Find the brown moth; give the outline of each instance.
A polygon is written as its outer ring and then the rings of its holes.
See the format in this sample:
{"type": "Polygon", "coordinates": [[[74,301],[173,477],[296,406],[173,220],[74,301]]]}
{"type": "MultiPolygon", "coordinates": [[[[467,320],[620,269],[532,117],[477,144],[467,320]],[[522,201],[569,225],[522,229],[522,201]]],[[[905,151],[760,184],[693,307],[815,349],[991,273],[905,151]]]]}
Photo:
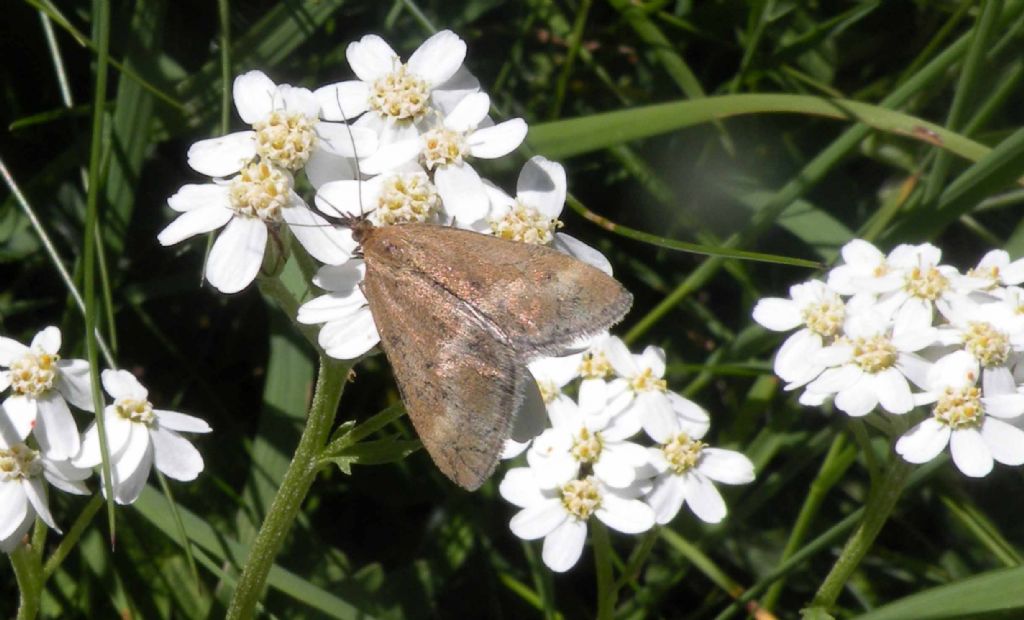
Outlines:
{"type": "Polygon", "coordinates": [[[620,283],[600,270],[549,247],[516,242],[451,227],[414,223],[375,227],[364,219],[349,222],[365,259],[365,278],[361,284],[406,409],[426,450],[440,470],[457,485],[475,491],[494,471],[531,377],[525,365],[537,356],[562,354],[579,338],[596,334],[622,319],[632,304],[632,296],[620,283]]]}

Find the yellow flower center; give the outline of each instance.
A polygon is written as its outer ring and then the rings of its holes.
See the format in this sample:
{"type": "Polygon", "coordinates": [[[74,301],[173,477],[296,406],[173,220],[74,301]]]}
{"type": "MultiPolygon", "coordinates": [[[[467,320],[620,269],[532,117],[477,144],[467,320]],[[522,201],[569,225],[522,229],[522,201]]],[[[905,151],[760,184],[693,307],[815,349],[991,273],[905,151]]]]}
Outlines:
{"type": "Polygon", "coordinates": [[[432,170],[438,166],[445,165],[461,164],[464,158],[468,153],[468,147],[462,134],[445,128],[438,128],[426,132],[423,136],[425,146],[422,154],[425,167],[432,170]]]}
{"type": "Polygon", "coordinates": [[[813,332],[824,337],[833,337],[841,330],[845,317],[845,306],[838,295],[831,295],[828,299],[806,306],[802,311],[802,318],[807,327],[813,332]]]}
{"type": "Polygon", "coordinates": [[[403,64],[389,74],[376,80],[371,87],[369,107],[383,116],[398,120],[417,120],[424,115],[429,108],[429,89],[426,82],[409,73],[407,67],[403,64]]]}
{"type": "Polygon", "coordinates": [[[671,470],[678,475],[685,473],[695,467],[706,444],[698,440],[692,439],[685,433],[680,433],[665,444],[661,448],[671,470]]]}
{"type": "Polygon", "coordinates": [[[503,217],[490,220],[490,228],[494,235],[505,239],[534,244],[548,244],[553,240],[555,231],[563,226],[563,223],[556,218],[550,218],[540,213],[536,208],[523,204],[517,199],[512,208],[503,217]]]}
{"type": "Polygon", "coordinates": [[[932,301],[938,298],[948,289],[949,283],[946,277],[936,268],[932,266],[925,269],[916,266],[907,274],[904,286],[905,290],[911,295],[926,300],[932,301]]]}
{"type": "Polygon", "coordinates": [[[651,368],[645,368],[642,372],[629,381],[630,388],[636,392],[658,391],[663,392],[667,390],[667,384],[665,380],[654,377],[651,368]]]}
{"type": "Polygon", "coordinates": [[[274,111],[265,119],[256,122],[253,127],[256,131],[256,150],[260,156],[278,166],[292,171],[300,169],[306,164],[318,141],[318,137],[314,129],[315,120],[296,112],[274,111]]]}
{"type": "Polygon", "coordinates": [[[869,338],[856,338],[851,341],[853,348],[853,361],[864,371],[870,373],[878,373],[891,367],[895,364],[897,357],[897,349],[886,336],[874,336],[869,338]]]}
{"type": "Polygon", "coordinates": [[[587,520],[592,513],[600,507],[602,499],[597,485],[591,476],[581,480],[573,480],[564,485],[561,489],[562,501],[563,505],[568,512],[581,520],[587,520]]]}
{"type": "Polygon", "coordinates": [[[114,405],[116,413],[122,418],[131,422],[143,424],[147,426],[151,426],[155,418],[151,403],[147,400],[139,400],[131,398],[118,398],[114,405]]]}
{"type": "Polygon", "coordinates": [[[38,475],[42,470],[42,463],[39,458],[39,452],[28,447],[22,443],[12,445],[9,449],[0,448],[0,481],[6,482],[26,479],[38,475]]]}
{"type": "Polygon", "coordinates": [[[546,380],[538,380],[537,385],[545,404],[549,404],[554,401],[557,396],[561,393],[560,387],[552,381],[546,380]]]}
{"type": "Polygon", "coordinates": [[[975,386],[963,388],[955,388],[947,387],[940,396],[935,405],[933,411],[934,418],[954,430],[980,426],[984,414],[980,399],[981,390],[975,386]]]}
{"type": "Polygon", "coordinates": [[[965,349],[975,357],[985,367],[992,367],[1004,365],[1009,358],[1011,350],[1009,338],[1006,334],[998,330],[987,322],[970,322],[964,334],[964,341],[965,349]]]}
{"type": "Polygon", "coordinates": [[[12,390],[17,394],[36,397],[52,389],[57,373],[56,362],[60,359],[59,355],[53,355],[40,351],[28,351],[20,358],[12,362],[9,368],[12,390]]]}
{"type": "Polygon", "coordinates": [[[245,166],[230,183],[229,192],[231,206],[241,216],[258,218],[266,222],[279,222],[281,218],[281,210],[289,203],[292,186],[292,180],[289,173],[268,163],[261,159],[245,166]]]}
{"type": "Polygon", "coordinates": [[[597,352],[587,352],[583,354],[580,364],[579,373],[583,379],[603,379],[613,375],[613,368],[602,351],[597,352]]]}
{"type": "Polygon", "coordinates": [[[440,198],[435,187],[423,173],[404,173],[390,176],[383,183],[374,217],[378,225],[388,225],[407,222],[424,222],[430,219],[440,208],[440,198]]]}
{"type": "Polygon", "coordinates": [[[579,462],[585,464],[594,463],[599,459],[603,446],[603,440],[600,433],[592,432],[584,426],[574,438],[573,445],[569,453],[579,462]]]}

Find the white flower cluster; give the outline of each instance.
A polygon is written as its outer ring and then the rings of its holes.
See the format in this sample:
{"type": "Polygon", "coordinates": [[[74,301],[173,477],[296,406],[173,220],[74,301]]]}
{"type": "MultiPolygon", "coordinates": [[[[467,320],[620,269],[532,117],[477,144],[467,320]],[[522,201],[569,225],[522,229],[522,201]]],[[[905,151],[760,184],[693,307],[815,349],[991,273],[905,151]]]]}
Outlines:
{"type": "Polygon", "coordinates": [[[664,351],[651,346],[638,355],[631,354],[620,339],[605,335],[594,340],[586,351],[565,357],[540,359],[529,364],[545,405],[542,410],[525,409],[503,456],[510,459],[526,451],[527,467],[510,469],[499,486],[502,497],[522,509],[509,523],[514,535],[527,540],[544,538],[542,557],[548,567],[561,573],[574,566],[582,553],[591,516],[620,532],[635,534],[672,521],[685,502],[699,519],[714,524],[726,517],[726,505],[711,481],[738,485],[754,480],[753,463],[737,452],[710,447],[702,441],[711,424],[707,413],[696,404],[666,389],[664,351]],[[642,430],[649,441],[640,444],[634,440],[642,430]],[[571,387],[578,393],[575,402],[565,391],[571,387]],[[546,425],[543,416],[551,425],[536,435],[546,425]]]}
{"type": "Polygon", "coordinates": [[[1024,288],[1024,260],[1012,261],[1004,250],[990,251],[966,274],[941,263],[941,250],[932,245],[900,245],[886,255],[866,241],[855,239],[842,248],[843,263],[831,270],[825,282],[814,280],[791,287],[789,299],[766,298],[755,306],[752,317],[764,327],[779,332],[800,328],[786,340],[777,353],[773,369],[791,391],[803,387],[800,403],[816,407],[833,398],[835,407],[851,416],[863,416],[879,408],[887,414],[901,416],[928,406],[927,416],[897,440],[894,450],[910,463],[927,463],[949,446],[954,463],[966,476],[987,476],[996,461],[1009,465],[1024,465],[1024,388],[1024,288]]]}
{"type": "Polygon", "coordinates": [[[206,278],[219,292],[238,293],[253,281],[261,268],[268,239],[279,239],[283,224],[312,257],[324,264],[313,283],[328,293],[305,304],[298,312],[299,322],[323,325],[318,341],[328,354],[339,359],[357,359],[380,341],[360,285],[364,273],[350,229],[330,225],[327,218],[365,216],[376,226],[418,221],[456,226],[519,241],[551,245],[610,273],[611,268],[603,254],[558,231],[566,193],[566,174],[560,165],[540,157],[531,158],[522,169],[514,198],[477,174],[473,160],[501,158],[519,147],[527,134],[527,123],[518,118],[496,123],[489,117],[490,98],[463,65],[467,44],[447,29],[427,39],[405,62],[377,35],[368,35],[348,45],[345,56],[356,78],[312,90],[275,83],[257,70],[236,77],[232,93],[239,117],[252,128],[194,144],[187,155],[190,167],[213,178],[211,183],[185,185],[167,201],[172,209],[181,213],[157,238],[163,246],[224,227],[213,245],[205,269],[206,278]],[[295,190],[295,175],[302,170],[316,191],[313,210],[295,190]]]}
{"type": "MultiPolygon", "coordinates": [[[[18,545],[38,515],[49,527],[59,531],[49,509],[44,480],[63,492],[89,494],[84,482],[100,462],[99,436],[95,422],[81,436],[69,405],[88,412],[95,411],[87,361],[60,358],[61,332],[51,325],[37,334],[28,347],[8,338],[0,337],[0,392],[11,390],[0,406],[0,550],[10,552],[18,545]]],[[[168,477],[185,481],[194,479],[203,468],[202,456],[179,432],[210,432],[210,427],[200,419],[172,411],[154,410],[147,398],[147,392],[128,371],[103,370],[102,382],[113,403],[105,408],[104,414],[115,500],[124,505],[135,501],[142,489],[153,464],[168,477]]]]}

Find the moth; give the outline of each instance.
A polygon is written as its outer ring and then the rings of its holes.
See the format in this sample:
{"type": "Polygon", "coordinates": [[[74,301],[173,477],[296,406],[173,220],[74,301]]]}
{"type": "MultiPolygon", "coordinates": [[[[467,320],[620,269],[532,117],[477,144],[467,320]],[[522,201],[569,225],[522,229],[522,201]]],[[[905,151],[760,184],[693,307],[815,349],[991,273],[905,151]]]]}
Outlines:
{"type": "Polygon", "coordinates": [[[361,286],[381,338],[380,345],[391,365],[402,400],[423,445],[438,468],[455,483],[468,490],[475,490],[494,472],[531,378],[526,363],[539,356],[564,354],[573,343],[604,330],[622,319],[632,304],[632,296],[618,281],[591,265],[546,246],[517,242],[446,226],[412,223],[375,227],[364,218],[350,218],[347,223],[360,246],[366,269],[361,286]]]}

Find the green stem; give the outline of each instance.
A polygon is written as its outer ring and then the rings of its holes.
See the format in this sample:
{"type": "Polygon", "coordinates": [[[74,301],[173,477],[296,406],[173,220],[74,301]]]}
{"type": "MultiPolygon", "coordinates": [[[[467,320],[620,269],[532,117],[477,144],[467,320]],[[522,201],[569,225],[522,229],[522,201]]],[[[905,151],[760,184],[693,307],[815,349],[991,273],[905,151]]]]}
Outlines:
{"type": "Polygon", "coordinates": [[[611,550],[611,546],[608,531],[604,524],[595,519],[590,522],[591,530],[591,540],[593,545],[596,569],[597,587],[597,620],[610,620],[613,616],[616,600],[616,593],[613,582],[611,550]]]}
{"type": "Polygon", "coordinates": [[[20,599],[17,616],[17,620],[32,620],[38,615],[43,583],[41,562],[36,554],[26,545],[20,545],[9,555],[18,586],[20,599]]]}
{"type": "Polygon", "coordinates": [[[871,547],[886,522],[903,490],[906,479],[913,466],[894,454],[893,460],[877,487],[873,489],[866,506],[863,520],[848,540],[832,569],[820,586],[810,606],[828,610],[832,608],[843,588],[871,547]]]}
{"type": "Polygon", "coordinates": [[[266,517],[250,549],[249,555],[225,617],[236,620],[252,618],[270,569],[286,538],[316,475],[318,457],[328,438],[348,372],[351,364],[321,356],[316,388],[306,425],[292,459],[266,517]]]}

